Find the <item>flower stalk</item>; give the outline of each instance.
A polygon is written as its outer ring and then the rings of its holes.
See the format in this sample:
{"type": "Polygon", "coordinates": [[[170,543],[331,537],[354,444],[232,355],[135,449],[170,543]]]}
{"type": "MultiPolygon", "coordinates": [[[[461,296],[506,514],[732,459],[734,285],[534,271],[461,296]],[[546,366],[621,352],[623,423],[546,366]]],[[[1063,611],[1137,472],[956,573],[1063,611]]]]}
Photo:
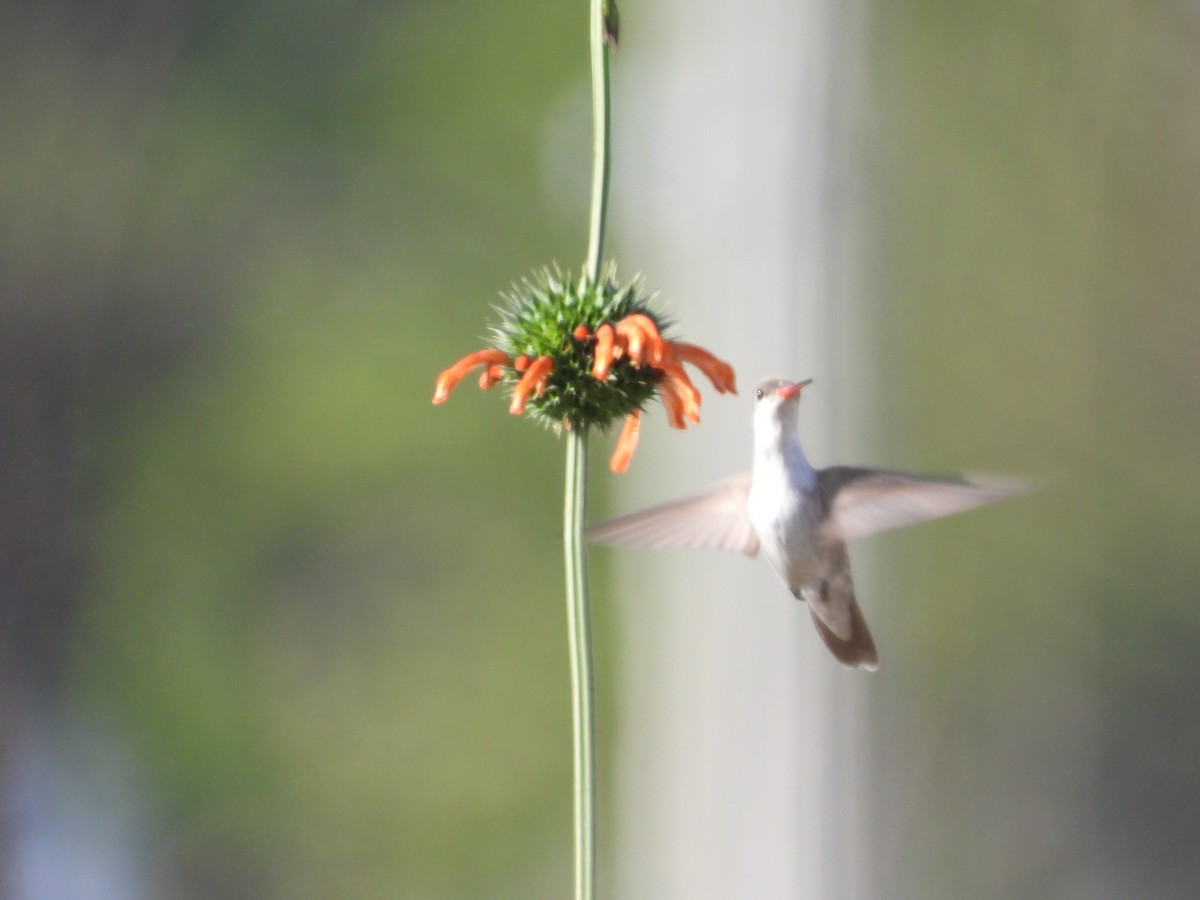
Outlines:
{"type": "MultiPolygon", "coordinates": [[[[583,531],[586,508],[587,428],[581,427],[568,434],[564,539],[568,625],[572,676],[575,900],[592,900],[595,892],[595,720],[590,612],[583,531]]],[[[588,246],[583,278],[594,285],[599,279],[607,214],[611,137],[608,30],[605,0],[592,0],[589,29],[593,104],[593,169],[588,246]]],[[[632,453],[632,443],[624,438],[630,430],[627,424],[614,457],[614,467],[620,456],[626,466],[632,453]]]]}
{"type": "Polygon", "coordinates": [[[615,16],[615,0],[591,0],[590,24],[589,28],[593,109],[593,161],[588,249],[584,269],[584,276],[593,283],[599,279],[607,214],[608,190],[611,162],[611,116],[609,62],[609,45],[615,47],[615,33],[610,32],[609,21],[616,21],[606,16],[610,9],[615,16]]]}
{"type": "Polygon", "coordinates": [[[585,551],[583,541],[583,525],[586,515],[587,443],[586,429],[579,429],[567,434],[567,457],[564,514],[564,546],[572,695],[573,733],[573,777],[574,849],[575,869],[574,888],[576,900],[592,900],[595,887],[595,714],[590,613],[585,551]]]}
{"type": "Polygon", "coordinates": [[[736,393],[733,368],[703,348],[663,337],[668,325],[642,293],[640,278],[620,286],[613,263],[602,266],[610,170],[610,116],[609,53],[617,45],[619,26],[615,0],[591,0],[589,25],[594,123],[592,183],[587,256],[578,282],[555,267],[533,273],[505,295],[506,304],[496,308],[501,320],[491,328],[487,348],[468,354],[438,375],[432,403],[441,405],[468,374],[481,367],[478,384],[485,391],[500,383],[508,387],[511,414],[528,415],[567,437],[564,513],[564,551],[572,694],[573,726],[574,900],[593,900],[595,893],[595,720],[590,615],[584,541],[588,437],[593,428],[606,429],[621,419],[624,423],[609,465],[614,472],[625,472],[635,451],[645,405],[657,395],[673,428],[683,429],[700,421],[700,393],[683,367],[685,363],[701,371],[719,393],[736,393]]]}

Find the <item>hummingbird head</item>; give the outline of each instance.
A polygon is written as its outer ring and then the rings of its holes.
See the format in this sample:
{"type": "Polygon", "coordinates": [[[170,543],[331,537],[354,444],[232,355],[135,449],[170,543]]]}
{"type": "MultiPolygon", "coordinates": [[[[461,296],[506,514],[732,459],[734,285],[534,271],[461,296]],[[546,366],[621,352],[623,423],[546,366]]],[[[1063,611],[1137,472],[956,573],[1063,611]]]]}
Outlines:
{"type": "Polygon", "coordinates": [[[775,406],[781,403],[795,399],[799,396],[803,388],[812,383],[813,379],[809,378],[797,382],[793,382],[777,377],[772,377],[759,382],[754,393],[756,405],[768,404],[775,406]]]}
{"type": "Polygon", "coordinates": [[[795,440],[797,423],[798,401],[801,392],[813,379],[807,379],[795,382],[775,377],[760,382],[754,391],[755,405],[754,425],[756,446],[781,446],[789,440],[795,440]]]}

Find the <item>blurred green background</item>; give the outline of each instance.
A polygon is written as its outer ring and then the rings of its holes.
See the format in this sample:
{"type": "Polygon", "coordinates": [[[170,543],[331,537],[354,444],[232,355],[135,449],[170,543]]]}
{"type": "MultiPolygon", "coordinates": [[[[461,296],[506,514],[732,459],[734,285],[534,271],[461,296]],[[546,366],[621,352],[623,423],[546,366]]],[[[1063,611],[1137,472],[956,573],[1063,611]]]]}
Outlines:
{"type": "MultiPolygon", "coordinates": [[[[11,897],[562,897],[570,884],[569,703],[559,544],[561,446],[470,386],[437,411],[428,404],[436,372],[479,344],[499,288],[551,259],[576,268],[584,248],[585,149],[552,165],[578,174],[578,197],[555,196],[544,171],[547,137],[587,77],[583,2],[181,2],[9,3],[0,8],[0,646],[1,876],[11,897]]],[[[903,536],[886,555],[899,584],[925,600],[873,615],[891,667],[871,684],[879,878],[911,897],[1192,897],[1200,891],[1200,388],[1200,11],[1188,3],[1112,1],[998,6],[935,2],[867,3],[869,119],[862,127],[871,242],[868,332],[876,336],[882,464],[946,471],[981,453],[1050,482],[1009,532],[1017,565],[989,574],[1008,589],[1003,605],[974,605],[951,558],[970,554],[981,533],[950,528],[932,542],[903,536]]],[[[598,603],[603,741],[611,742],[612,623],[598,603]]],[[[624,33],[635,36],[642,5],[624,2],[624,33]]],[[[736,359],[744,384],[763,375],[736,359]]]]}

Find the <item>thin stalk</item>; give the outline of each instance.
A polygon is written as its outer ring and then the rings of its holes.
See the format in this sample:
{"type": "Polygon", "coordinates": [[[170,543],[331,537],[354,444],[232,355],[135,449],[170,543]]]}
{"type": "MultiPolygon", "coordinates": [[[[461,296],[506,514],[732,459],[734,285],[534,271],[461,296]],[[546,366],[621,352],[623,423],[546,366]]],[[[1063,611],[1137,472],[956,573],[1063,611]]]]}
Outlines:
{"type": "Polygon", "coordinates": [[[611,123],[609,75],[609,52],[605,43],[604,24],[605,0],[591,0],[589,36],[590,40],[593,111],[593,162],[589,238],[584,274],[593,285],[598,282],[602,258],[607,209],[607,196],[610,173],[611,123]]]}
{"type": "Polygon", "coordinates": [[[583,531],[586,508],[587,445],[585,428],[576,428],[566,433],[567,457],[564,514],[564,540],[570,653],[572,677],[575,855],[575,900],[592,900],[595,884],[595,832],[594,701],[590,622],[583,531]]]}
{"type": "MultiPolygon", "coordinates": [[[[564,544],[572,686],[574,790],[574,826],[575,900],[593,900],[595,889],[595,776],[594,700],[591,631],[583,531],[586,510],[587,428],[577,427],[567,433],[567,457],[564,514],[564,544]]],[[[599,282],[607,209],[607,197],[610,172],[610,110],[609,63],[604,30],[605,0],[591,0],[589,33],[594,121],[593,167],[588,246],[583,278],[593,286],[599,282]]]]}
{"type": "MultiPolygon", "coordinates": [[[[586,509],[587,429],[579,427],[567,433],[567,462],[564,513],[564,542],[572,684],[574,789],[575,900],[593,900],[595,888],[595,752],[593,671],[591,653],[591,634],[583,530],[586,509]]],[[[607,197],[610,168],[610,110],[609,63],[604,31],[605,0],[591,0],[589,34],[593,96],[593,168],[588,247],[583,276],[591,285],[599,282],[607,209],[607,197]]]]}

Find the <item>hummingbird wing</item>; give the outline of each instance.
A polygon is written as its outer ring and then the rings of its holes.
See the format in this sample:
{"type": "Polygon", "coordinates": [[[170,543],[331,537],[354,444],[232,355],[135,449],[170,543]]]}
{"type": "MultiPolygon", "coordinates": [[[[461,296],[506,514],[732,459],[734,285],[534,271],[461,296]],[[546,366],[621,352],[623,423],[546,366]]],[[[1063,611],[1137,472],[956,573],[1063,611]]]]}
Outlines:
{"type": "Polygon", "coordinates": [[[821,638],[836,658],[846,666],[875,670],[878,666],[878,655],[874,641],[857,601],[850,571],[848,556],[844,542],[839,541],[826,541],[820,549],[824,572],[821,578],[792,592],[799,598],[805,600],[821,638]]]}
{"type": "Polygon", "coordinates": [[[968,510],[1031,489],[1025,482],[993,478],[974,480],[933,478],[861,468],[839,466],[817,471],[817,491],[822,508],[827,511],[822,531],[823,539],[846,541],[968,510]]]}
{"type": "Polygon", "coordinates": [[[726,479],[699,493],[591,526],[586,532],[588,540],[598,543],[635,546],[653,549],[718,549],[756,556],[760,544],[748,515],[750,473],[726,479]]]}

